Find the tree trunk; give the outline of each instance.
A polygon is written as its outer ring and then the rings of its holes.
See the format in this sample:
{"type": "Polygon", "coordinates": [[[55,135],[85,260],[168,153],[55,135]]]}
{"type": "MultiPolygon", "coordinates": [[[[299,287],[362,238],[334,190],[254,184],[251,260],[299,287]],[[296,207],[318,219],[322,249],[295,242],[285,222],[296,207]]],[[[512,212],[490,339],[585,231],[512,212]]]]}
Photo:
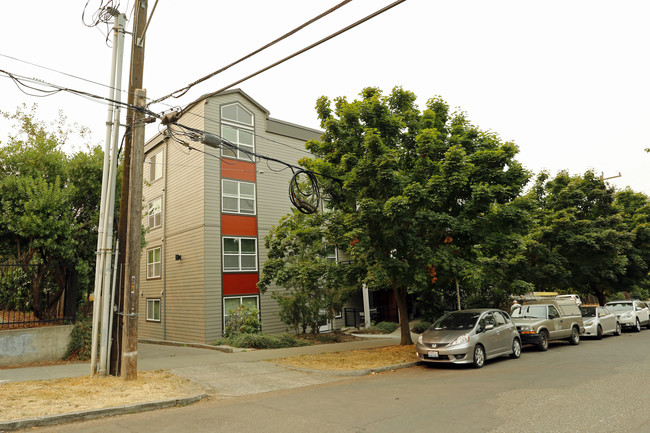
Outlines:
{"type": "Polygon", "coordinates": [[[398,287],[394,281],[392,281],[392,286],[393,292],[397,301],[400,321],[400,325],[401,335],[400,345],[412,345],[413,343],[411,338],[408,318],[407,299],[407,291],[405,287],[398,287]]]}

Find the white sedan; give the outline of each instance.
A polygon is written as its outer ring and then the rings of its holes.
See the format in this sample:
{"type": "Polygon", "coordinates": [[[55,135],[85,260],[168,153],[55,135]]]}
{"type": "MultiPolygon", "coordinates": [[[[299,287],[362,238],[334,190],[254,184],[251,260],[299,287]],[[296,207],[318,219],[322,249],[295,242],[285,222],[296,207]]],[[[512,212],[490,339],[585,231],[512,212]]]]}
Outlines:
{"type": "Polygon", "coordinates": [[[601,339],[603,335],[621,335],[621,324],[620,324],[616,314],[608,310],[607,308],[598,306],[589,306],[580,308],[583,318],[585,330],[584,336],[594,336],[598,339],[601,339]]]}

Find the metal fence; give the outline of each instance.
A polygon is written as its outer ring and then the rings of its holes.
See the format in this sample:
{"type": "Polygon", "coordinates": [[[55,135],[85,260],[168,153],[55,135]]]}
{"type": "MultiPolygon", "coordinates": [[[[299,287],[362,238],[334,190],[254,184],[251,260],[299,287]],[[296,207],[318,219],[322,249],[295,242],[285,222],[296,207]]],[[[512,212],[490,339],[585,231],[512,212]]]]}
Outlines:
{"type": "Polygon", "coordinates": [[[43,264],[33,265],[0,264],[0,330],[55,325],[75,321],[77,309],[78,275],[73,266],[67,266],[63,288],[58,284],[59,290],[52,288],[57,286],[48,273],[41,268],[43,264]],[[46,276],[43,278],[36,278],[37,275],[46,276]]]}
{"type": "MultiPolygon", "coordinates": [[[[398,308],[397,304],[392,305],[370,308],[370,322],[375,324],[383,321],[390,322],[399,322],[398,308]]],[[[344,308],[345,327],[359,327],[364,325],[366,321],[364,316],[364,312],[363,308],[344,308]]]]}

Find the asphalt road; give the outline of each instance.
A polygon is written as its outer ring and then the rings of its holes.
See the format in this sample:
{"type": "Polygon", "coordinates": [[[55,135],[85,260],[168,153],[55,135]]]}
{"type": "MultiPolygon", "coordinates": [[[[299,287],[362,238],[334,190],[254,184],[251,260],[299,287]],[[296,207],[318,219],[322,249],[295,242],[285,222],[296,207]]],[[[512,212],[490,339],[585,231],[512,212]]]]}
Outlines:
{"type": "Polygon", "coordinates": [[[637,333],[626,332],[620,337],[605,337],[602,341],[584,340],[576,347],[563,342],[552,343],[547,353],[526,346],[520,360],[501,359],[489,361],[483,369],[455,366],[421,366],[364,377],[355,377],[331,383],[250,396],[213,399],[190,406],[31,430],[30,432],[206,432],[301,432],[410,432],[460,433],[468,432],[513,433],[650,432],[650,411],[646,404],[650,399],[650,330],[637,333]]]}

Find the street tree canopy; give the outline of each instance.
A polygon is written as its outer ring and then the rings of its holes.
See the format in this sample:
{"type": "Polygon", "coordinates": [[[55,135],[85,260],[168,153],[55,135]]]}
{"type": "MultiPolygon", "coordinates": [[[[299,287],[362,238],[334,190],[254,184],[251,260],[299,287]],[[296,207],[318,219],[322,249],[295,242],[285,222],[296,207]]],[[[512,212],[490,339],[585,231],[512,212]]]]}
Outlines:
{"type": "MultiPolygon", "coordinates": [[[[334,209],[342,214],[351,259],[367,271],[363,281],[371,289],[393,289],[401,319],[401,344],[412,344],[407,319],[407,293],[433,289],[439,276],[477,286],[484,271],[474,259],[479,253],[481,243],[495,227],[497,218],[516,219],[516,211],[509,216],[498,208],[514,203],[530,175],[515,158],[519,148],[512,143],[502,142],[495,133],[481,130],[470,123],[463,112],[449,114],[449,106],[439,97],[429,99],[423,112],[416,107],[414,94],[396,86],[387,97],[377,88],[365,88],[358,99],[350,102],[345,98],[336,98],[333,102],[324,96],[318,100],[317,110],[324,133],[320,141],[310,140],[306,146],[316,157],[301,159],[301,164],[307,168],[341,180],[325,182],[334,209]]],[[[512,229],[499,225],[504,230],[512,229]]]]}
{"type": "Polygon", "coordinates": [[[552,180],[546,172],[539,175],[530,194],[537,204],[535,223],[529,235],[528,255],[531,266],[528,278],[538,289],[547,290],[575,291],[580,294],[596,296],[603,305],[608,295],[617,291],[619,283],[626,273],[629,263],[628,253],[632,250],[634,237],[624,224],[623,219],[615,205],[615,190],[607,185],[591,170],[580,177],[561,170],[552,180]]]}
{"type": "Polygon", "coordinates": [[[258,286],[263,293],[274,285],[284,288],[272,291],[272,296],[280,305],[280,318],[296,330],[318,332],[319,327],[340,313],[354,286],[355,267],[338,264],[336,260],[337,252],[341,245],[341,235],[336,229],[342,225],[334,223],[335,214],[331,212],[321,212],[309,215],[295,211],[281,219],[279,223],[273,227],[265,239],[265,244],[268,250],[268,258],[264,265],[258,286]]]}

